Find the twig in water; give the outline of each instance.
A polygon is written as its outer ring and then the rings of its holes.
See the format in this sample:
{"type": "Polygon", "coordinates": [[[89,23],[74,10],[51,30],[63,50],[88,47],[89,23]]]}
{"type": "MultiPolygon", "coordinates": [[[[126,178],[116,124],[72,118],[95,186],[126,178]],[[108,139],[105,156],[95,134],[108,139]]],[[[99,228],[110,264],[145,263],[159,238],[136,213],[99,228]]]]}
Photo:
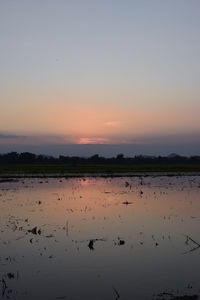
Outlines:
{"type": "Polygon", "coordinates": [[[120,295],[117,290],[113,287],[113,289],[116,295],[116,300],[118,300],[120,297],[120,295]]]}
{"type": "Polygon", "coordinates": [[[190,241],[196,245],[197,246],[193,248],[188,251],[187,251],[182,254],[186,254],[197,250],[200,248],[200,244],[198,243],[190,237],[191,236],[186,235],[186,242],[185,242],[188,246],[188,241],[190,241]]]}
{"type": "Polygon", "coordinates": [[[3,297],[5,293],[7,288],[7,285],[3,277],[2,279],[2,295],[3,297]]]}
{"type": "Polygon", "coordinates": [[[66,236],[68,236],[69,230],[68,221],[66,221],[66,236]]]}

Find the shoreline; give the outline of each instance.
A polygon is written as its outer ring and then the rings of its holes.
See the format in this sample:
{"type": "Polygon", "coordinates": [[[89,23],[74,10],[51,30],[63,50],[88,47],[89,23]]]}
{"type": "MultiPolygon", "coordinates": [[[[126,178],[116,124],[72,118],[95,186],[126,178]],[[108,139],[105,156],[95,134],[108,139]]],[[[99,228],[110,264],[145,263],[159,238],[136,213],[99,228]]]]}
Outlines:
{"type": "Polygon", "coordinates": [[[157,171],[154,171],[150,172],[128,172],[122,173],[124,172],[106,173],[77,173],[79,172],[73,173],[36,173],[5,173],[1,173],[0,176],[0,183],[7,179],[11,179],[36,178],[65,178],[63,179],[72,178],[95,178],[97,177],[102,178],[133,177],[173,177],[196,176],[200,176],[200,172],[187,172],[189,171],[181,172],[169,172],[157,171]]]}

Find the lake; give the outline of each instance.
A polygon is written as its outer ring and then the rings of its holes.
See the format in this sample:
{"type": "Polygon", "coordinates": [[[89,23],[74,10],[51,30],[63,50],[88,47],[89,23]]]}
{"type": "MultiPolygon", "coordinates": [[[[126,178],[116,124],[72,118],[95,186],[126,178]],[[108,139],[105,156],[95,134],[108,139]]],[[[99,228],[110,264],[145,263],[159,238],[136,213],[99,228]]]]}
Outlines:
{"type": "Polygon", "coordinates": [[[137,177],[102,178],[55,178],[21,179],[5,182],[0,182],[0,286],[2,299],[33,300],[47,299],[90,300],[135,299],[139,300],[162,299],[184,299],[182,295],[200,295],[200,176],[139,176],[137,177]]]}

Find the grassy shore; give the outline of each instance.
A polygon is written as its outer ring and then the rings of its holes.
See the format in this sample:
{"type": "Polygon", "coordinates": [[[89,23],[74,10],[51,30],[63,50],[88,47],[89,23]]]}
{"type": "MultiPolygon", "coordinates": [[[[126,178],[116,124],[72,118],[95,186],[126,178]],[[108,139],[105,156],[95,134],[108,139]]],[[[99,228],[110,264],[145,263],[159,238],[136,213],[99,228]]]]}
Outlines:
{"type": "Polygon", "coordinates": [[[70,164],[66,165],[62,164],[32,164],[0,165],[0,175],[9,174],[7,175],[22,174],[42,174],[46,175],[55,174],[108,174],[113,174],[144,173],[146,172],[151,173],[159,172],[170,173],[168,172],[177,173],[191,173],[200,172],[200,164],[185,164],[175,163],[171,164],[157,163],[150,163],[148,164],[70,164]]]}

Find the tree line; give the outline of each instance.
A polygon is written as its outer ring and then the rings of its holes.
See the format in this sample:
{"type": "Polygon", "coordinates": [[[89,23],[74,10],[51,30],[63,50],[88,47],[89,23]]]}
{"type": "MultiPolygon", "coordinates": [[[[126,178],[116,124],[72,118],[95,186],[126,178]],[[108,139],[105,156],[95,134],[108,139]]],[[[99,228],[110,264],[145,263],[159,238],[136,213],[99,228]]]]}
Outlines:
{"type": "Polygon", "coordinates": [[[72,156],[68,156],[60,155],[59,157],[55,157],[46,155],[38,155],[28,152],[16,153],[18,152],[11,152],[4,154],[0,154],[0,164],[128,164],[132,163],[137,164],[152,163],[156,164],[157,163],[200,163],[200,156],[192,156],[188,157],[175,154],[167,156],[148,156],[138,155],[131,157],[126,157],[122,154],[119,154],[114,157],[109,158],[103,157],[97,154],[93,155],[90,157],[72,156]]]}

